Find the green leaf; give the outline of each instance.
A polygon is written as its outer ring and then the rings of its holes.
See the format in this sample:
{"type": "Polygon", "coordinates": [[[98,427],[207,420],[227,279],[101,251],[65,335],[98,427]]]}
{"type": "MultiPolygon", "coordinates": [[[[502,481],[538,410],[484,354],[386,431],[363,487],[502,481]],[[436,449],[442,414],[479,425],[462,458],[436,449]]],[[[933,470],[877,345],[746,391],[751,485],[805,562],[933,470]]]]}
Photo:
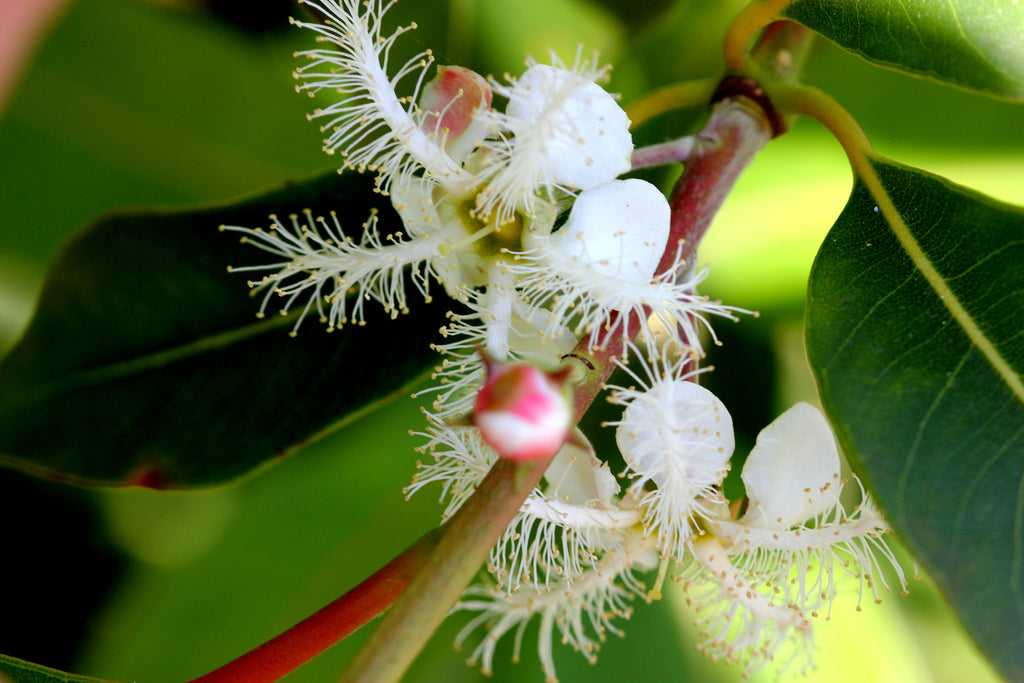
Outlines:
{"type": "Polygon", "coordinates": [[[0,655],[0,683],[108,683],[103,680],[91,677],[73,675],[4,655],[0,655]]]}
{"type": "Polygon", "coordinates": [[[329,333],[310,315],[296,338],[289,336],[295,317],[255,318],[259,300],[250,296],[244,275],[227,273],[227,266],[267,263],[276,258],[216,229],[222,223],[255,227],[268,224],[267,214],[310,210],[317,216],[336,209],[349,230],[357,230],[373,208],[380,208],[378,229],[388,234],[401,230],[399,217],[362,176],[331,174],[237,204],[188,212],[124,214],[99,221],[71,243],[50,270],[33,320],[24,337],[0,365],[0,463],[78,483],[172,488],[215,484],[237,477],[397,394],[437,359],[428,344],[443,323],[449,300],[438,292],[433,304],[416,306],[413,313],[393,320],[377,306],[367,306],[367,325],[329,333]]]}
{"type": "Polygon", "coordinates": [[[919,76],[1000,97],[1024,101],[1024,3],[1001,0],[859,0],[797,0],[784,9],[782,16],[805,25],[842,47],[870,61],[919,76]]]}
{"type": "Polygon", "coordinates": [[[1024,266],[1024,212],[930,174],[876,159],[871,163],[900,218],[891,228],[863,182],[858,181],[848,203],[821,248],[812,271],[808,296],[807,347],[823,400],[847,455],[860,467],[897,532],[934,577],[979,645],[1009,680],[1024,680],[1024,573],[1024,266]]]}

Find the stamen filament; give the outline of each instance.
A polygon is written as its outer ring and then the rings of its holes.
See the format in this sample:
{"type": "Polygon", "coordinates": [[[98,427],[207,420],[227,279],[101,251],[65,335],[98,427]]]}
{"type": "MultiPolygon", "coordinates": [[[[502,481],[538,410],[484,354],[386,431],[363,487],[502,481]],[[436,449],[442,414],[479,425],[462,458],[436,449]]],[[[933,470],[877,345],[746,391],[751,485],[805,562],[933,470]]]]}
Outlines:
{"type": "Polygon", "coordinates": [[[473,233],[466,238],[460,241],[454,243],[444,244],[437,249],[441,256],[447,256],[451,251],[456,250],[469,245],[478,240],[491,234],[497,230],[497,223],[491,223],[486,227],[473,233]]]}

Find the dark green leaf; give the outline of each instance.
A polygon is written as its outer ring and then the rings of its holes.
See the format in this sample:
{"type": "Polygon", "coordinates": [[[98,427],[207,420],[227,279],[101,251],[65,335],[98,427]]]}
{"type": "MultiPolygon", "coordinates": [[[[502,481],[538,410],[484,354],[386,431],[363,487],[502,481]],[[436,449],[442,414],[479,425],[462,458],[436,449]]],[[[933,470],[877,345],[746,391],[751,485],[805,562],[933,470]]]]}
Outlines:
{"type": "Polygon", "coordinates": [[[1024,101],[1024,4],[1005,0],[949,0],[943,3],[923,0],[797,0],[785,8],[783,16],[805,25],[839,45],[869,60],[895,69],[999,97],[1024,101]]]}
{"type": "Polygon", "coordinates": [[[219,224],[266,226],[268,214],[310,210],[317,216],[336,209],[350,228],[360,226],[374,207],[380,206],[379,229],[389,234],[401,229],[398,216],[363,177],[329,175],[234,205],[186,212],[121,215],[102,220],[75,239],[52,267],[34,318],[23,339],[0,364],[0,463],[80,483],[137,484],[159,488],[210,485],[241,475],[402,390],[436,360],[428,345],[442,323],[449,300],[440,294],[434,304],[416,306],[412,314],[393,320],[376,306],[367,306],[367,325],[329,333],[311,315],[295,339],[288,336],[296,319],[276,316],[259,321],[243,275],[227,273],[227,266],[272,262],[273,257],[217,230],[219,224]]]}
{"type": "Polygon", "coordinates": [[[848,455],[861,467],[894,527],[935,578],[978,643],[1008,679],[1024,681],[1024,573],[1024,283],[1024,212],[920,171],[878,160],[872,163],[904,224],[890,227],[864,184],[858,182],[846,207],[821,248],[812,272],[808,299],[807,344],[824,403],[848,455]]]}
{"type": "Polygon", "coordinates": [[[90,677],[73,675],[4,655],[0,655],[0,683],[106,683],[100,679],[90,677]]]}

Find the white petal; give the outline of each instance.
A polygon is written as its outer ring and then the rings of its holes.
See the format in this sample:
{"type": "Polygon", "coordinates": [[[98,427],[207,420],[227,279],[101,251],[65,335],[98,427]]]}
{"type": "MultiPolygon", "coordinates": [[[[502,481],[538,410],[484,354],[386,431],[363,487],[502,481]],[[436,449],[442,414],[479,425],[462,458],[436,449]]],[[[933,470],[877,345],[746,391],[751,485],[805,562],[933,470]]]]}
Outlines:
{"type": "Polygon", "coordinates": [[[568,328],[552,320],[550,311],[533,306],[517,298],[513,305],[513,323],[509,338],[510,345],[517,354],[525,359],[537,359],[541,365],[545,360],[550,365],[557,365],[561,357],[573,350],[578,341],[568,328]]]}
{"type": "Polygon", "coordinates": [[[587,189],[608,181],[629,170],[633,144],[629,129],[629,120],[624,111],[610,95],[594,82],[572,71],[538,63],[531,67],[519,78],[511,92],[506,112],[517,132],[528,130],[541,137],[536,151],[543,156],[546,178],[552,183],[580,189],[587,189]]]}
{"type": "Polygon", "coordinates": [[[544,476],[549,485],[543,493],[548,496],[559,501],[578,505],[593,502],[608,503],[613,495],[617,494],[619,487],[607,464],[597,459],[589,442],[580,430],[575,430],[575,439],[583,446],[570,442],[565,444],[549,466],[544,476]]]}
{"type": "Polygon", "coordinates": [[[656,383],[649,391],[641,393],[629,403],[617,428],[616,439],[625,460],[634,472],[653,481],[660,487],[670,487],[681,504],[688,504],[698,496],[705,494],[722,481],[735,444],[731,417],[723,403],[709,390],[691,381],[677,380],[656,383]]]}
{"type": "Polygon", "coordinates": [[[784,529],[799,524],[828,510],[836,504],[841,487],[839,453],[830,427],[818,408],[802,402],[796,404],[761,431],[742,471],[742,478],[751,504],[744,518],[762,527],[784,529]]]}
{"type": "Polygon", "coordinates": [[[612,181],[581,193],[573,205],[568,222],[548,239],[548,246],[575,260],[589,264],[596,276],[617,278],[631,282],[646,284],[650,282],[667,243],[670,227],[670,207],[665,197],[653,184],[637,179],[612,181]]]}

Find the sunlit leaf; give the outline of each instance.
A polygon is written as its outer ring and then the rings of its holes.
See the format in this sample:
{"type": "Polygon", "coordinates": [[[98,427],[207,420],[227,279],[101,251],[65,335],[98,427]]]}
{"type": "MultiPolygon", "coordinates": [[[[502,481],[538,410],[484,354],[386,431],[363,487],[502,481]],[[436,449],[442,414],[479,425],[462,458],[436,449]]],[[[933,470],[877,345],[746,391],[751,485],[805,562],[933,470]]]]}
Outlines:
{"type": "Polygon", "coordinates": [[[873,62],[935,80],[1001,97],[1024,101],[1024,3],[1001,0],[950,0],[943,2],[923,0],[797,0],[784,9],[783,16],[807,26],[839,45],[873,62]]]}
{"type": "Polygon", "coordinates": [[[448,301],[439,290],[434,304],[415,306],[412,314],[393,320],[376,306],[367,306],[368,325],[329,333],[310,315],[295,339],[289,336],[295,317],[255,318],[257,306],[242,275],[227,273],[227,266],[270,262],[275,258],[216,229],[222,223],[253,226],[267,225],[269,215],[310,210],[317,216],[336,209],[348,230],[356,234],[374,206],[380,208],[378,228],[389,234],[401,230],[398,215],[372,189],[372,180],[332,174],[238,204],[187,212],[127,214],[104,219],[81,234],[52,266],[34,318],[24,337],[0,364],[0,463],[81,483],[136,484],[158,488],[215,484],[241,475],[398,393],[437,359],[428,344],[441,326],[448,301]]]}
{"type": "Polygon", "coordinates": [[[1009,680],[1024,680],[1024,651],[1018,646],[1024,631],[1024,383],[1024,212],[923,172],[876,159],[874,167],[900,218],[892,227],[860,181],[819,252],[811,277],[807,319],[807,348],[825,404],[847,454],[860,466],[894,527],[943,590],[978,643],[1009,680]]]}
{"type": "Polygon", "coordinates": [[[107,683],[99,679],[91,677],[74,675],[0,654],[0,683],[107,683]]]}

